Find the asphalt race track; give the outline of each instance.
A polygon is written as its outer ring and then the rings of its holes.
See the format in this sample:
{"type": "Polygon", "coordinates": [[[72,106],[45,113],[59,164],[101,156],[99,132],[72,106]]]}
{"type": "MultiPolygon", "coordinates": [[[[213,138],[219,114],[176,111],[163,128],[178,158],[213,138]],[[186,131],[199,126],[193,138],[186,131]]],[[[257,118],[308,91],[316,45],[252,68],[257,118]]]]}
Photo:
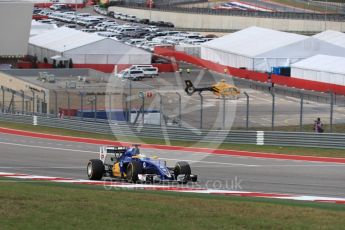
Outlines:
{"type": "MultiPolygon", "coordinates": [[[[345,197],[345,177],[343,173],[345,169],[345,164],[300,161],[243,157],[237,157],[225,155],[216,155],[201,153],[194,153],[179,151],[165,150],[161,152],[158,150],[142,149],[142,153],[148,156],[156,156],[166,160],[168,165],[174,165],[176,161],[183,160],[190,161],[193,173],[198,174],[199,180],[197,184],[187,185],[200,188],[263,192],[326,196],[341,197],[345,197]]],[[[98,157],[98,145],[79,143],[49,140],[4,134],[0,134],[0,171],[16,173],[22,173],[45,176],[64,177],[75,179],[87,179],[86,174],[86,165],[89,159],[98,157]]]]}

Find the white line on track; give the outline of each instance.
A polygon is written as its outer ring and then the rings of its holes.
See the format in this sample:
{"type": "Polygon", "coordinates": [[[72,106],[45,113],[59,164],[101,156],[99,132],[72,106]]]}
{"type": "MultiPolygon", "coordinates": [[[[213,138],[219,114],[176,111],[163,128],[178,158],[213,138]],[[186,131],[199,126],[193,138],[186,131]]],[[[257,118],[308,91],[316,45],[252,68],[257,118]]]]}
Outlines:
{"type": "MultiPolygon", "coordinates": [[[[210,164],[226,166],[233,167],[233,166],[252,167],[345,167],[345,165],[339,164],[301,164],[293,165],[289,164],[285,165],[271,165],[273,164],[266,165],[250,164],[230,163],[211,161],[202,161],[190,159],[186,159],[184,158],[182,159],[193,163],[206,164],[210,164]]],[[[33,145],[29,145],[14,143],[10,143],[0,142],[0,144],[2,144],[32,148],[49,149],[61,151],[78,152],[92,153],[97,154],[95,151],[81,150],[62,148],[50,147],[33,145]]],[[[78,169],[82,167],[30,167],[33,168],[52,168],[61,169],[65,168],[66,169],[70,168],[73,169],[78,169]]],[[[173,158],[159,157],[159,159],[166,160],[176,161],[183,160],[180,158],[173,158]]],[[[1,167],[0,165],[0,168],[31,168],[29,167],[1,167]]],[[[192,166],[195,167],[203,167],[201,166],[192,166]]]]}
{"type": "MultiPolygon", "coordinates": [[[[94,153],[97,154],[97,152],[84,150],[77,150],[73,149],[59,148],[42,146],[24,145],[25,144],[10,143],[0,142],[0,144],[3,144],[17,146],[33,148],[48,149],[56,150],[61,151],[80,152],[90,153],[94,153]]],[[[197,161],[195,160],[183,159],[190,162],[199,163],[210,164],[229,165],[236,166],[234,165],[241,166],[252,167],[256,165],[241,164],[231,163],[216,162],[202,161],[197,161]]],[[[160,159],[167,160],[172,160],[177,161],[182,159],[163,158],[160,158],[160,159]]]]}
{"type": "MultiPolygon", "coordinates": [[[[13,143],[0,142],[0,144],[10,145],[17,146],[33,148],[48,149],[63,151],[81,152],[92,153],[96,153],[93,151],[82,150],[68,149],[52,147],[40,146],[34,145],[36,146],[32,145],[29,145],[13,143]]],[[[60,145],[62,145],[61,143],[60,145]]]]}
{"type": "Polygon", "coordinates": [[[57,167],[48,167],[32,166],[22,166],[6,167],[8,166],[1,167],[0,165],[0,169],[85,169],[85,167],[57,167]]]}
{"type": "MultiPolygon", "coordinates": [[[[244,166],[250,167],[265,168],[282,167],[282,168],[285,167],[345,167],[345,165],[334,165],[330,164],[320,165],[305,165],[302,164],[298,165],[246,165],[244,166]]],[[[204,166],[193,166],[193,168],[202,168],[206,166],[204,166]]],[[[237,165],[229,165],[229,167],[235,166],[237,165]]],[[[161,157],[160,159],[162,159],[161,157]]],[[[190,162],[192,162],[191,160],[190,162]]],[[[202,163],[204,163],[203,161],[202,163]]]]}

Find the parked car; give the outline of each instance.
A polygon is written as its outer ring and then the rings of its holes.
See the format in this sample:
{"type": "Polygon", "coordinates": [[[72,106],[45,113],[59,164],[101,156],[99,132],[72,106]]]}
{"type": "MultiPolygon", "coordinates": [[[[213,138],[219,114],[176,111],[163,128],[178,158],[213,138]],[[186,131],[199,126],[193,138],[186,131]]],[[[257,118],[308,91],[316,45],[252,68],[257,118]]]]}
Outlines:
{"type": "Polygon", "coordinates": [[[131,22],[135,22],[137,18],[136,16],[128,15],[126,18],[126,20],[131,22]]]}
{"type": "Polygon", "coordinates": [[[120,28],[117,30],[113,32],[116,33],[119,35],[124,35],[129,32],[133,32],[136,31],[136,28],[130,27],[122,27],[124,28],[120,28]]]}
{"type": "Polygon", "coordinates": [[[96,34],[103,37],[115,37],[118,35],[116,33],[110,32],[100,32],[96,34]]]}
{"type": "Polygon", "coordinates": [[[52,5],[48,8],[55,11],[60,10],[65,10],[63,9],[67,10],[66,9],[70,10],[70,7],[65,4],[54,4],[52,5]]]}
{"type": "Polygon", "coordinates": [[[43,20],[39,20],[39,22],[47,24],[55,24],[56,22],[52,19],[41,19],[43,20]]]}
{"type": "Polygon", "coordinates": [[[176,26],[172,23],[170,22],[165,22],[166,27],[169,27],[172,28],[176,26]]]}
{"type": "Polygon", "coordinates": [[[99,19],[88,17],[90,18],[88,18],[82,21],[84,22],[81,24],[87,27],[91,27],[96,25],[100,23],[100,20],[99,19]]]}
{"type": "Polygon", "coordinates": [[[93,33],[98,31],[95,29],[89,28],[85,28],[81,30],[82,32],[93,33]]]}
{"type": "Polygon", "coordinates": [[[117,74],[118,79],[119,78],[133,80],[141,80],[145,77],[144,72],[144,71],[137,69],[126,69],[117,74]]]}
{"type": "Polygon", "coordinates": [[[76,28],[76,25],[74,24],[67,24],[63,26],[66,26],[64,27],[72,28],[76,28]]]}
{"type": "Polygon", "coordinates": [[[131,45],[135,45],[141,43],[141,42],[145,42],[147,40],[142,38],[140,39],[130,39],[125,42],[125,44],[131,45]]]}
{"type": "Polygon", "coordinates": [[[114,12],[111,11],[107,13],[108,16],[114,18],[114,12]]]}
{"type": "Polygon", "coordinates": [[[164,21],[157,21],[155,25],[161,27],[165,27],[166,25],[164,21]]]}
{"type": "Polygon", "coordinates": [[[157,22],[153,21],[150,21],[146,24],[153,25],[157,25],[157,22]]]}
{"type": "Polygon", "coordinates": [[[141,19],[140,21],[139,19],[139,23],[144,24],[149,24],[150,20],[148,19],[141,19]]]}
{"type": "Polygon", "coordinates": [[[148,26],[147,29],[148,30],[151,32],[156,32],[160,30],[157,26],[148,26]]]}

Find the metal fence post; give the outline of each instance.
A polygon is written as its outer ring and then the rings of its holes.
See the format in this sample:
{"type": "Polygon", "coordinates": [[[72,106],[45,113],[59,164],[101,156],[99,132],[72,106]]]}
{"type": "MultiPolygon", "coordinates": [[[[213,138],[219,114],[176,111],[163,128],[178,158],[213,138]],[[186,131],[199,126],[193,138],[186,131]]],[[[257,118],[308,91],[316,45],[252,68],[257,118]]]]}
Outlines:
{"type": "Polygon", "coordinates": [[[108,117],[108,121],[112,121],[112,108],[111,104],[112,96],[110,92],[109,95],[109,100],[108,104],[109,106],[108,111],[109,109],[108,117]]]}
{"type": "Polygon", "coordinates": [[[159,104],[160,102],[160,122],[159,120],[160,123],[160,127],[162,124],[162,110],[163,112],[162,107],[162,95],[159,93],[156,94],[159,95],[160,99],[159,104]]]}
{"type": "Polygon", "coordinates": [[[24,114],[24,92],[25,91],[21,90],[22,94],[21,97],[22,95],[22,108],[21,111],[22,109],[21,113],[24,114]]]}
{"type": "Polygon", "coordinates": [[[225,123],[226,109],[226,102],[224,94],[222,97],[223,101],[223,118],[222,125],[222,129],[225,129],[225,123]]]}
{"type": "Polygon", "coordinates": [[[180,93],[176,92],[177,96],[178,94],[179,107],[178,105],[179,111],[178,117],[179,121],[179,127],[181,127],[182,123],[182,110],[181,112],[182,108],[182,104],[181,106],[182,102],[182,98],[180,93]]]}
{"type": "Polygon", "coordinates": [[[272,97],[272,118],[271,129],[274,130],[274,125],[275,111],[275,96],[274,92],[270,91],[270,93],[272,97]]]}
{"type": "Polygon", "coordinates": [[[94,96],[94,111],[95,109],[94,118],[95,122],[97,119],[97,93],[95,93],[94,96]]]}
{"type": "Polygon", "coordinates": [[[70,94],[68,90],[66,90],[67,98],[67,104],[68,102],[67,109],[68,115],[66,114],[68,117],[69,119],[70,117],[70,94]]]}
{"type": "Polygon", "coordinates": [[[57,93],[54,89],[53,91],[55,96],[55,114],[57,118],[58,116],[58,104],[57,93]]]}
{"type": "Polygon", "coordinates": [[[32,90],[31,89],[32,93],[33,106],[32,111],[32,115],[35,115],[35,92],[36,91],[32,90]]]}
{"type": "Polygon", "coordinates": [[[330,104],[330,131],[332,134],[333,130],[333,118],[334,102],[334,94],[332,91],[330,94],[330,101],[331,99],[330,104]]]}
{"type": "Polygon", "coordinates": [[[2,113],[6,112],[5,111],[5,91],[3,86],[1,86],[2,94],[2,113]]]}
{"type": "Polygon", "coordinates": [[[132,96],[132,81],[133,80],[129,79],[129,119],[128,121],[130,125],[131,123],[131,114],[132,108],[131,104],[132,96]]]}
{"type": "Polygon", "coordinates": [[[48,111],[46,99],[46,92],[45,90],[41,90],[41,91],[43,94],[43,103],[41,103],[42,111],[41,110],[42,114],[45,112],[45,115],[48,116],[48,111]]]}
{"type": "Polygon", "coordinates": [[[83,110],[83,103],[84,93],[83,92],[79,92],[80,96],[80,106],[81,118],[83,121],[83,115],[84,117],[83,110]]]}
{"type": "Polygon", "coordinates": [[[15,92],[17,91],[11,90],[12,96],[11,97],[12,103],[12,107],[11,112],[14,113],[15,113],[15,92]]]}
{"type": "Polygon", "coordinates": [[[201,92],[199,92],[200,100],[200,129],[202,129],[203,125],[203,97],[201,92]]]}
{"type": "Polygon", "coordinates": [[[244,94],[246,97],[246,130],[250,129],[249,128],[249,97],[248,93],[244,92],[244,94]]]}
{"type": "Polygon", "coordinates": [[[144,127],[144,120],[145,106],[145,97],[143,93],[142,98],[142,124],[144,127]]]}
{"type": "Polygon", "coordinates": [[[304,95],[301,91],[300,96],[300,125],[299,123],[300,128],[300,132],[302,132],[303,128],[303,111],[304,99],[304,95]]]}
{"type": "Polygon", "coordinates": [[[128,95],[125,93],[123,94],[125,99],[124,101],[125,103],[125,118],[128,124],[130,117],[129,119],[130,114],[127,112],[129,112],[128,109],[128,100],[127,102],[128,95]]]}

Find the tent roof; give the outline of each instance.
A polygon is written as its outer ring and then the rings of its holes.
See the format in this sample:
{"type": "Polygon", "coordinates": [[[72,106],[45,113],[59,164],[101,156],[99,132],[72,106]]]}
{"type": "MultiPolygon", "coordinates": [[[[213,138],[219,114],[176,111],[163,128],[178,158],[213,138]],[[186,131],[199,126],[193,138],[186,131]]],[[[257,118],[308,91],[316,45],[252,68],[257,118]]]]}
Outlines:
{"type": "Polygon", "coordinates": [[[65,27],[61,27],[59,28],[30,38],[29,44],[52,50],[59,52],[63,52],[77,48],[95,42],[105,39],[97,35],[84,32],[69,28],[65,27]]]}
{"type": "Polygon", "coordinates": [[[59,27],[55,24],[50,24],[42,23],[38,21],[32,20],[31,25],[30,36],[34,36],[39,35],[46,32],[57,29],[59,27]]]}
{"type": "Polygon", "coordinates": [[[281,47],[289,45],[296,42],[301,41],[308,38],[308,36],[301,35],[273,30],[264,28],[256,27],[250,27],[243,30],[230,34],[224,36],[202,44],[202,46],[211,48],[230,53],[233,53],[249,57],[254,57],[259,55],[281,47]]]}
{"type": "Polygon", "coordinates": [[[345,74],[345,68],[344,70],[345,62],[345,58],[343,57],[332,56],[324,55],[316,55],[298,62],[291,65],[292,68],[296,68],[312,70],[324,72],[337,73],[341,74],[345,74]]]}
{"type": "Polygon", "coordinates": [[[78,50],[78,52],[86,53],[99,54],[120,54],[128,53],[141,55],[144,54],[152,54],[146,51],[123,43],[110,38],[103,37],[96,34],[84,32],[70,28],[64,27],[60,27],[60,28],[37,35],[30,38],[29,44],[55,51],[60,53],[64,52],[69,53],[78,50]],[[91,49],[86,45],[92,45],[90,44],[95,44],[95,49],[91,49]]]}
{"type": "Polygon", "coordinates": [[[338,31],[328,30],[317,34],[312,37],[314,37],[323,41],[329,42],[330,43],[334,45],[340,46],[345,48],[345,34],[341,32],[338,31]]]}

